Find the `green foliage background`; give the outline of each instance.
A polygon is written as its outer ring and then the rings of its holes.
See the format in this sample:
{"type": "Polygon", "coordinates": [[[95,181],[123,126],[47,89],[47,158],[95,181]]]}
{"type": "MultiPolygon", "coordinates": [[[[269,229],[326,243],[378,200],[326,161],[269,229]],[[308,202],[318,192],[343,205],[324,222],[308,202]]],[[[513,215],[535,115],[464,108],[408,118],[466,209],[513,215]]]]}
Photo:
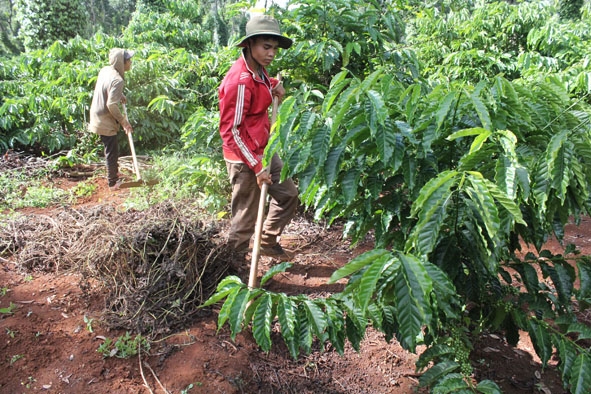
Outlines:
{"type": "Polygon", "coordinates": [[[60,39],[66,41],[79,35],[83,35],[85,27],[88,26],[88,16],[85,5],[81,1],[71,0],[18,0],[16,5],[17,13],[17,18],[21,24],[20,35],[27,50],[47,47],[56,40],[60,39]]]}
{"type": "MultiPolygon", "coordinates": [[[[341,352],[347,339],[357,348],[369,324],[413,351],[419,343],[428,346],[416,366],[424,372],[420,383],[440,392],[499,392],[492,381],[471,383],[469,356],[472,340],[486,330],[502,332],[510,343],[515,343],[519,329],[528,332],[544,365],[557,353],[565,388],[576,394],[591,388],[591,354],[582,341],[591,337],[591,329],[578,321],[573,302],[582,310],[591,303],[591,261],[568,245],[564,255],[552,255],[542,247],[551,235],[562,241],[566,224],[589,215],[590,174],[591,8],[589,2],[440,0],[427,5],[418,1],[291,1],[285,9],[273,5],[266,11],[279,18],[284,32],[295,40],[293,48],[280,54],[269,71],[282,73],[288,94],[280,109],[277,128],[266,155],[279,151],[285,162],[284,175],[297,179],[302,203],[319,219],[346,221],[346,234],[356,241],[373,232],[377,247],[333,274],[332,281],[349,278],[345,291],[322,300],[247,288],[237,277],[226,278],[208,303],[223,302],[218,324],[229,324],[233,335],[250,325],[261,348],[269,350],[271,329],[276,318],[293,357],[310,351],[313,338],[330,342],[341,352]],[[521,240],[533,246],[536,253],[520,254],[521,240]]],[[[136,49],[133,69],[126,75],[130,114],[142,149],[190,156],[173,174],[194,185],[212,185],[206,194],[221,189],[212,179],[224,176],[217,129],[217,86],[239,52],[234,46],[246,21],[245,11],[253,3],[212,0],[200,2],[137,1],[130,22],[120,36],[98,32],[0,59],[0,151],[12,148],[48,153],[75,149],[85,131],[85,122],[96,75],[114,46],[136,49]]],[[[274,267],[262,281],[287,268],[287,264],[274,267]]]]}

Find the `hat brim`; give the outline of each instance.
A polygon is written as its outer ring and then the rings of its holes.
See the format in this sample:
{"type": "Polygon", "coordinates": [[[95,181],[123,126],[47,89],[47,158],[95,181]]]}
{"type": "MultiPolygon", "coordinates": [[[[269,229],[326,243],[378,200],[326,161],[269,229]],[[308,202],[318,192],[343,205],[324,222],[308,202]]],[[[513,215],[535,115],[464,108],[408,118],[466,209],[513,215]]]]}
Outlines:
{"type": "Polygon", "coordinates": [[[254,37],[263,35],[267,36],[271,36],[277,39],[279,43],[279,48],[286,49],[290,48],[293,42],[292,40],[284,36],[276,34],[275,32],[258,32],[255,34],[249,35],[243,38],[237,45],[239,47],[246,47],[247,42],[249,38],[253,38],[254,37]]]}

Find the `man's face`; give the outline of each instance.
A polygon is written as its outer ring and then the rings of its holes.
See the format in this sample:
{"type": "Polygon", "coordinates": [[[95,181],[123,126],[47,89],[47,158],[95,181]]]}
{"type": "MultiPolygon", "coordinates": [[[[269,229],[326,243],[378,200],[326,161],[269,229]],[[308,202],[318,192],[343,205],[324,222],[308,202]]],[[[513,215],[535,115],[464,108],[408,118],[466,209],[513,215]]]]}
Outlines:
{"type": "Polygon", "coordinates": [[[275,39],[271,38],[267,38],[255,37],[251,42],[250,49],[251,47],[251,54],[254,60],[261,65],[265,67],[269,65],[274,59],[276,55],[279,48],[279,41],[275,39]]]}
{"type": "Polygon", "coordinates": [[[125,71],[129,71],[131,68],[132,60],[131,58],[129,59],[124,61],[124,69],[125,71]]]}

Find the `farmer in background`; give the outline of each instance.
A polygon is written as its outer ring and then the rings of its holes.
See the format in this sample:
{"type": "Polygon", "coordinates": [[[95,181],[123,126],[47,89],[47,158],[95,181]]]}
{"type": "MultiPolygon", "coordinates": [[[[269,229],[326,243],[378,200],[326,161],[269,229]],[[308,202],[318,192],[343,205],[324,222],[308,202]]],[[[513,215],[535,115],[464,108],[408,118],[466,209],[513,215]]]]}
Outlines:
{"type": "Polygon", "coordinates": [[[255,230],[259,199],[263,183],[269,183],[268,193],[271,197],[268,214],[263,225],[260,254],[285,259],[291,258],[278,242],[278,238],[294,216],[298,203],[298,190],[290,178],[280,183],[280,175],[283,164],[278,156],[274,154],[268,168],[264,168],[262,162],[264,151],[269,139],[270,125],[268,110],[275,95],[281,101],[286,91],[278,79],[270,78],[265,68],[272,62],[280,48],[286,49],[291,46],[292,40],[281,35],[278,22],[270,16],[257,15],[251,18],[246,26],[246,37],[237,45],[243,48],[241,55],[235,62],[227,73],[219,88],[220,132],[223,142],[223,152],[232,188],[231,211],[232,215],[231,226],[228,238],[228,245],[240,260],[248,252],[250,239],[255,230]]]}
{"type": "Polygon", "coordinates": [[[119,185],[118,162],[119,151],[117,135],[121,125],[126,133],[133,133],[133,128],[121,111],[119,105],[126,103],[126,98],[123,93],[124,87],[124,74],[131,69],[132,59],[134,52],[118,48],[112,48],[109,54],[109,65],[102,68],[99,72],[90,109],[90,117],[89,130],[98,134],[104,145],[108,184],[112,190],[117,190],[119,185]]]}

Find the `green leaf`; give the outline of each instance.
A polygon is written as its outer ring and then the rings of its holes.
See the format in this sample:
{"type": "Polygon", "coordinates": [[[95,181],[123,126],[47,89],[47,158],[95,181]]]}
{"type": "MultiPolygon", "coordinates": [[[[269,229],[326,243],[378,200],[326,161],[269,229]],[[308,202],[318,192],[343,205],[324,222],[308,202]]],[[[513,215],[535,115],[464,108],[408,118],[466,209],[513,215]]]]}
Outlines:
{"type": "Polygon", "coordinates": [[[577,298],[580,300],[588,299],[591,298],[591,260],[588,258],[577,259],[577,266],[579,274],[580,284],[579,292],[577,298]]]}
{"type": "Polygon", "coordinates": [[[550,175],[547,160],[543,157],[536,163],[535,172],[532,180],[533,186],[533,195],[536,201],[539,206],[540,217],[544,217],[546,213],[546,203],[547,203],[550,191],[550,175]]]}
{"type": "Polygon", "coordinates": [[[493,196],[496,201],[500,204],[512,215],[514,220],[518,223],[525,225],[527,225],[522,216],[521,210],[517,204],[503,191],[494,183],[482,177],[482,181],[486,187],[489,193],[493,196]]]}
{"type": "Polygon", "coordinates": [[[483,128],[477,127],[479,128],[474,128],[466,129],[458,131],[447,137],[448,140],[454,140],[461,137],[472,136],[477,136],[474,140],[468,153],[468,155],[473,154],[479,150],[487,139],[492,135],[492,132],[483,128]]]}
{"type": "Polygon", "coordinates": [[[361,329],[355,319],[355,315],[346,314],[345,320],[346,324],[346,330],[347,338],[351,344],[351,345],[356,351],[360,351],[360,343],[363,338],[364,333],[364,329],[365,328],[361,329]]]}
{"type": "MultiPolygon", "coordinates": [[[[9,306],[5,308],[0,308],[0,314],[11,315],[15,314],[14,313],[14,310],[17,308],[15,304],[11,302],[10,302],[9,306]]],[[[90,330],[91,332],[93,331],[91,330],[90,330]]],[[[86,320],[86,317],[85,318],[86,320]]]]}
{"type": "Polygon", "coordinates": [[[421,95],[421,84],[411,84],[407,89],[401,97],[401,101],[406,99],[405,110],[406,119],[411,122],[414,118],[414,116],[417,110],[418,105],[417,104],[419,99],[421,95]]]}
{"type": "Polygon", "coordinates": [[[525,263],[512,266],[519,272],[522,281],[526,287],[528,293],[532,294],[536,294],[539,290],[539,283],[538,274],[534,267],[531,264],[525,263]]]}
{"type": "MultiPolygon", "coordinates": [[[[295,124],[298,119],[298,111],[294,109],[296,102],[296,97],[292,96],[288,96],[281,104],[279,108],[276,125],[271,126],[279,129],[274,134],[279,134],[282,145],[286,146],[290,132],[295,128],[295,124]]],[[[300,128],[302,127],[301,123],[303,122],[305,128],[306,122],[305,124],[306,111],[300,116],[300,128]]]]}
{"type": "Polygon", "coordinates": [[[281,332],[284,339],[289,340],[293,339],[295,337],[296,317],[296,308],[294,302],[284,294],[278,294],[277,311],[278,318],[281,328],[281,332]]]}
{"type": "Polygon", "coordinates": [[[572,293],[574,282],[574,273],[570,269],[569,263],[564,262],[564,265],[557,262],[554,267],[551,277],[559,297],[564,306],[571,302],[572,293]]]}
{"type": "Polygon", "coordinates": [[[360,86],[360,90],[363,92],[368,92],[374,87],[376,83],[383,74],[385,72],[383,68],[378,68],[378,69],[374,71],[364,79],[360,86]]]}
{"type": "Polygon", "coordinates": [[[323,102],[322,109],[322,113],[325,117],[331,109],[334,102],[342,91],[350,82],[350,80],[344,80],[349,72],[343,71],[335,76],[332,81],[328,91],[323,102]]]}
{"type": "Polygon", "coordinates": [[[519,163],[515,149],[517,142],[516,136],[511,132],[507,130],[497,130],[496,134],[500,135],[499,142],[503,149],[503,154],[500,155],[495,167],[495,179],[501,189],[504,190],[510,199],[515,199],[517,191],[517,173],[519,169],[523,170],[523,167],[519,163]]]}
{"type": "Polygon", "coordinates": [[[345,149],[345,145],[341,145],[332,148],[328,153],[326,161],[324,164],[325,181],[327,186],[331,186],[336,178],[338,174],[339,167],[344,149],[345,149]]]}
{"type": "Polygon", "coordinates": [[[591,385],[591,357],[585,353],[580,353],[577,357],[573,365],[572,371],[571,371],[569,383],[571,388],[570,391],[573,394],[587,394],[591,385]]]}
{"type": "Polygon", "coordinates": [[[432,391],[433,394],[455,393],[460,394],[472,394],[473,392],[468,384],[460,373],[451,373],[441,378],[433,388],[432,391]]]}
{"type": "Polygon", "coordinates": [[[481,127],[475,127],[473,128],[463,129],[455,132],[446,137],[446,140],[453,141],[459,138],[474,136],[478,136],[483,134],[490,133],[489,131],[481,127]]]}
{"type": "Polygon", "coordinates": [[[433,290],[432,298],[436,300],[438,307],[443,310],[447,318],[452,319],[458,316],[460,301],[457,294],[455,286],[444,271],[436,265],[429,262],[425,262],[424,266],[430,279],[431,279],[433,286],[433,290]]]}
{"type": "Polygon", "coordinates": [[[591,327],[587,326],[586,324],[580,323],[574,323],[570,325],[569,326],[567,332],[568,333],[578,333],[578,340],[590,339],[591,337],[591,327]]]}
{"type": "Polygon", "coordinates": [[[204,303],[199,307],[204,307],[212,305],[216,303],[227,296],[229,293],[237,291],[242,287],[245,286],[237,276],[229,276],[225,278],[218,284],[216,292],[204,303]]]}
{"type": "Polygon", "coordinates": [[[339,354],[344,354],[345,348],[345,340],[346,336],[344,324],[345,320],[343,311],[338,303],[334,299],[328,298],[325,304],[328,327],[329,339],[339,354]]]}
{"type": "Polygon", "coordinates": [[[219,313],[218,318],[218,329],[220,329],[230,317],[231,310],[233,306],[234,301],[242,288],[237,286],[232,289],[228,294],[226,300],[222,306],[219,313]]]}
{"type": "Polygon", "coordinates": [[[487,130],[476,137],[473,142],[470,148],[469,153],[470,154],[479,151],[482,146],[488,139],[492,134],[493,133],[487,130]]]}
{"type": "Polygon", "coordinates": [[[475,94],[470,94],[470,98],[475,109],[481,122],[483,128],[489,130],[493,130],[492,124],[488,110],[480,98],[475,94]]]}
{"type": "Polygon", "coordinates": [[[484,394],[502,394],[502,392],[498,385],[494,382],[490,380],[481,380],[476,387],[476,389],[480,392],[484,394]]]}
{"type": "Polygon", "coordinates": [[[426,255],[432,251],[438,239],[439,231],[447,215],[446,209],[451,196],[451,188],[457,184],[457,174],[455,171],[446,171],[441,173],[435,178],[429,181],[421,190],[419,196],[413,204],[411,213],[413,216],[419,213],[419,219],[407,241],[405,251],[407,252],[413,248],[420,254],[426,255]]]}
{"type": "Polygon", "coordinates": [[[319,127],[317,131],[313,138],[310,152],[316,163],[321,166],[325,163],[330,143],[330,130],[326,127],[319,127]]]}
{"type": "Polygon", "coordinates": [[[455,350],[451,347],[446,344],[440,343],[429,347],[425,349],[425,351],[421,353],[418,360],[415,364],[416,367],[419,371],[426,367],[430,363],[435,360],[445,358],[451,358],[447,356],[453,357],[455,354],[455,350]]]}
{"type": "Polygon", "coordinates": [[[437,177],[430,180],[421,190],[418,198],[414,202],[412,207],[411,214],[413,217],[417,215],[417,212],[424,209],[424,207],[429,206],[429,202],[434,199],[439,199],[439,195],[441,194],[440,189],[446,186],[448,191],[450,186],[447,186],[450,180],[454,179],[458,174],[457,172],[453,171],[445,171],[440,173],[437,177]],[[436,196],[435,198],[431,197],[434,195],[436,196]]]}
{"type": "Polygon", "coordinates": [[[297,130],[298,135],[300,138],[306,136],[315,129],[314,126],[318,115],[314,112],[306,111],[301,114],[299,126],[297,130]]]}
{"type": "Polygon", "coordinates": [[[261,295],[267,292],[259,288],[255,289],[251,289],[251,294],[250,301],[247,305],[247,309],[244,313],[243,323],[246,327],[252,320],[255,312],[262,299],[261,295]]]}
{"type": "Polygon", "coordinates": [[[363,253],[352,260],[344,266],[339,269],[332,274],[327,284],[332,284],[343,278],[347,277],[354,274],[360,270],[364,268],[373,262],[381,259],[390,255],[390,251],[383,249],[373,249],[373,250],[363,253]]]}
{"type": "Polygon", "coordinates": [[[260,301],[254,313],[253,321],[252,325],[253,335],[257,344],[260,346],[263,351],[268,352],[271,347],[271,340],[270,336],[272,320],[272,298],[270,294],[266,293],[260,297],[260,301]]]}
{"type": "Polygon", "coordinates": [[[242,288],[237,294],[232,303],[229,313],[229,323],[231,330],[231,338],[234,340],[236,336],[242,329],[243,317],[249,298],[250,294],[250,290],[247,288],[242,288]]]}
{"type": "Polygon", "coordinates": [[[460,366],[459,364],[453,361],[443,361],[435,365],[425,372],[419,379],[420,385],[423,387],[427,386],[431,386],[439,380],[448,375],[458,370],[460,366]]]}
{"type": "Polygon", "coordinates": [[[548,361],[552,355],[552,348],[551,339],[547,328],[542,324],[536,320],[531,317],[528,321],[528,332],[529,334],[535,349],[543,364],[543,366],[546,366],[548,361]]]}
{"type": "Polygon", "coordinates": [[[401,263],[400,270],[394,279],[396,303],[397,316],[399,320],[399,330],[398,337],[399,341],[404,348],[413,351],[415,350],[417,337],[420,335],[422,326],[430,322],[432,314],[429,300],[433,287],[431,279],[428,274],[421,261],[413,256],[396,253],[401,263]]]}
{"type": "Polygon", "coordinates": [[[374,90],[367,90],[366,94],[373,109],[373,112],[376,116],[376,120],[378,125],[383,125],[388,114],[388,110],[380,93],[374,90]]]}
{"type": "Polygon", "coordinates": [[[327,321],[323,311],[314,301],[306,300],[302,303],[306,309],[306,313],[308,321],[313,329],[313,333],[323,342],[325,338],[325,331],[327,327],[327,321]]]}
{"type": "Polygon", "coordinates": [[[346,114],[350,111],[353,104],[357,101],[357,97],[359,93],[359,88],[356,86],[349,86],[341,95],[341,97],[338,102],[335,109],[336,113],[331,112],[325,116],[331,119],[332,123],[331,130],[331,139],[336,135],[339,128],[344,126],[343,124],[343,120],[346,114]]]}
{"type": "Polygon", "coordinates": [[[437,130],[441,129],[441,128],[449,113],[452,105],[456,96],[456,92],[449,92],[445,97],[440,103],[435,116],[437,124],[437,130]]]}
{"type": "Polygon", "coordinates": [[[310,325],[308,321],[307,311],[303,304],[299,304],[296,312],[297,326],[299,327],[298,338],[299,345],[306,354],[310,353],[313,340],[313,334],[310,325]]]}
{"type": "Polygon", "coordinates": [[[400,134],[396,134],[395,138],[396,140],[393,155],[394,159],[392,163],[391,162],[392,171],[397,172],[400,168],[403,163],[405,157],[406,147],[404,141],[404,137],[400,134]]]}
{"type": "Polygon", "coordinates": [[[285,272],[285,271],[293,266],[293,263],[287,262],[283,262],[281,263],[273,266],[265,273],[261,279],[260,283],[260,287],[264,286],[270,279],[276,275],[276,274],[285,272]]]}
{"type": "Polygon", "coordinates": [[[393,257],[389,254],[384,254],[379,258],[374,260],[363,274],[354,293],[355,297],[359,304],[360,310],[365,311],[373,295],[376,291],[376,283],[382,278],[382,274],[385,268],[391,264],[393,257]]]}
{"type": "Polygon", "coordinates": [[[569,134],[567,130],[563,130],[560,132],[553,135],[546,150],[546,158],[548,175],[550,184],[557,192],[561,202],[564,202],[567,193],[567,189],[570,181],[570,174],[568,168],[568,164],[569,152],[567,139],[569,134]]]}
{"type": "Polygon", "coordinates": [[[493,198],[481,173],[475,172],[468,172],[467,180],[474,189],[469,188],[467,187],[463,189],[470,197],[472,201],[476,203],[485,225],[489,236],[492,240],[495,238],[500,228],[500,222],[499,213],[493,198]]]}
{"type": "Polygon", "coordinates": [[[357,196],[359,182],[359,178],[360,174],[358,168],[352,168],[347,171],[342,181],[342,185],[343,193],[345,200],[345,204],[347,205],[354,201],[357,196]]]}
{"type": "Polygon", "coordinates": [[[379,157],[385,165],[388,165],[398,144],[398,135],[394,133],[392,129],[385,127],[379,127],[376,132],[375,138],[378,150],[379,157]]]}
{"type": "Polygon", "coordinates": [[[553,337],[556,348],[558,352],[560,362],[558,366],[561,372],[561,377],[564,382],[568,382],[577,354],[575,346],[573,342],[569,339],[561,335],[554,335],[553,337]]]}

